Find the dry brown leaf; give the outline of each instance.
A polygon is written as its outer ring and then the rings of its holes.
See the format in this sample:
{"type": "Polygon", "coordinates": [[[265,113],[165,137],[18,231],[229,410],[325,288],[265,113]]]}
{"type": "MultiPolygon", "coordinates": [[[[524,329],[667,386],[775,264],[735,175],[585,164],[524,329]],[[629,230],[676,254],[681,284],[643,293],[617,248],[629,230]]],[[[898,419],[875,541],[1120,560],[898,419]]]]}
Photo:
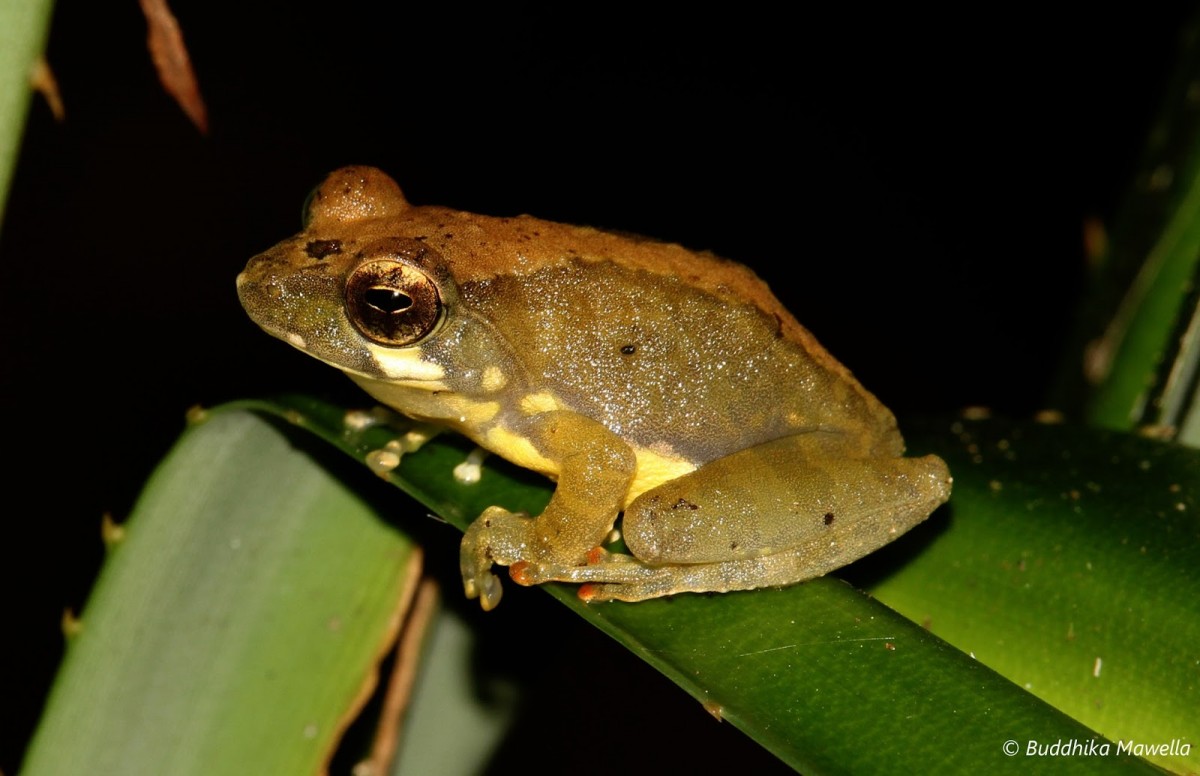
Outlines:
{"type": "Polygon", "coordinates": [[[427,578],[421,580],[396,651],[396,660],[385,692],[383,704],[369,759],[363,763],[365,772],[373,774],[391,773],[399,747],[399,740],[403,722],[410,704],[414,684],[423,654],[423,646],[429,634],[434,615],[438,612],[439,590],[437,584],[427,578]]]}
{"type": "Polygon", "coordinates": [[[147,46],[164,88],[176,101],[193,123],[205,135],[208,129],[207,109],[200,92],[178,22],[167,5],[166,0],[139,0],[148,28],[147,46]]]}

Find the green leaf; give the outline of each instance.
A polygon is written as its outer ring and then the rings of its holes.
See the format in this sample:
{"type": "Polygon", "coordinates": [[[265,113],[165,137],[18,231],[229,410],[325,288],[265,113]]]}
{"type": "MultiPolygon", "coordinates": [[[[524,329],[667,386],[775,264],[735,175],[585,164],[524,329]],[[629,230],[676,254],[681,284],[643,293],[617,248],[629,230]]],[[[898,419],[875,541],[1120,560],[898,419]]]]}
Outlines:
{"type": "MultiPolygon", "coordinates": [[[[1116,430],[1150,426],[1191,446],[1200,446],[1200,405],[1196,401],[1200,375],[1200,292],[1197,283],[1200,266],[1200,113],[1197,109],[1197,80],[1200,76],[1200,17],[1193,18],[1181,35],[1176,70],[1149,138],[1134,181],[1114,225],[1107,247],[1100,256],[1095,282],[1081,316],[1086,322],[1080,340],[1089,339],[1085,370],[1093,388],[1086,406],[1090,422],[1116,430]]],[[[1063,363],[1076,364],[1074,357],[1063,363]]]]}
{"type": "MultiPolygon", "coordinates": [[[[1027,772],[1031,758],[1024,754],[1031,741],[1048,747],[1058,741],[1105,746],[1104,739],[911,621],[832,577],[784,589],[713,595],[684,595],[632,604],[583,605],[569,586],[545,585],[550,593],[663,672],[701,702],[805,773],[979,772],[1027,772]],[[1009,757],[1001,747],[1014,740],[1021,753],[1009,757]]],[[[487,468],[479,485],[463,486],[450,473],[467,455],[461,440],[439,438],[405,460],[389,477],[461,528],[483,507],[494,503],[536,512],[546,500],[549,487],[503,465],[487,468]]],[[[254,404],[313,430],[362,461],[396,434],[378,425],[361,432],[340,410],[292,396],[278,404],[254,404]]],[[[1067,757],[1055,763],[1066,772],[1154,772],[1136,758],[1117,754],[1110,743],[1107,757],[1067,757]]],[[[993,489],[967,478],[963,488],[989,498],[993,489]]],[[[1026,511],[1024,496],[1008,510],[1038,520],[1044,516],[1026,511]]],[[[1048,616],[1035,608],[1016,606],[1015,618],[1048,616]]],[[[920,528],[906,545],[909,553],[922,542],[920,528]]],[[[1147,622],[1140,636],[1152,638],[1156,624],[1147,622]]],[[[960,523],[957,491],[952,522],[960,523]]],[[[1113,695],[1107,700],[1118,705],[1127,699],[1113,695]]],[[[976,607],[963,615],[980,617],[976,607]]]]}
{"type": "Polygon", "coordinates": [[[1191,743],[1192,752],[1151,758],[1160,765],[1184,772],[1200,771],[1200,539],[1200,454],[1193,450],[1129,435],[1068,426],[992,421],[959,421],[909,434],[910,440],[945,457],[955,477],[952,507],[916,538],[924,545],[869,590],[887,604],[1056,707],[1108,737],[1146,744],[1191,743]]]}
{"type": "Polygon", "coordinates": [[[2,219],[9,186],[32,93],[30,82],[34,64],[44,48],[53,3],[48,0],[10,0],[0,3],[0,223],[2,219]]]}
{"type": "Polygon", "coordinates": [[[394,636],[420,559],[411,544],[273,424],[252,413],[226,411],[187,431],[151,478],[125,529],[125,538],[112,549],[82,617],[82,632],[71,641],[41,724],[27,754],[22,774],[306,774],[322,769],[355,706],[374,677],[375,664],[394,636]]]}

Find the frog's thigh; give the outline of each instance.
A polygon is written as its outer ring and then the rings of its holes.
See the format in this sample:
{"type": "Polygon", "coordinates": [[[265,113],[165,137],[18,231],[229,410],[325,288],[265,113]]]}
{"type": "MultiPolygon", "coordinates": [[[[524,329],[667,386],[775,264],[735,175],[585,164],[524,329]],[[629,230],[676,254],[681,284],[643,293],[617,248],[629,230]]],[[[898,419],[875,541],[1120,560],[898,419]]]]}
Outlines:
{"type": "MultiPolygon", "coordinates": [[[[813,441],[799,435],[765,443],[716,460],[687,475],[668,482],[640,496],[625,511],[623,536],[632,554],[646,564],[705,564],[761,558],[787,552],[793,558],[781,567],[777,558],[772,576],[794,575],[799,579],[820,575],[877,549],[925,518],[949,493],[949,473],[940,458],[844,458],[814,453],[813,441]]],[[[761,564],[748,564],[748,569],[761,568],[761,564]]]]}

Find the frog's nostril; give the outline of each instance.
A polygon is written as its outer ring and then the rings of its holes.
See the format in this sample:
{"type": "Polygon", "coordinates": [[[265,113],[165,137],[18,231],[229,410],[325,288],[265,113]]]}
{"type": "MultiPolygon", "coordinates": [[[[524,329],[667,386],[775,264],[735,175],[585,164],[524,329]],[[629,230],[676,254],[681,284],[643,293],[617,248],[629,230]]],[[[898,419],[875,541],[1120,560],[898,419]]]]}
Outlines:
{"type": "Polygon", "coordinates": [[[305,247],[305,253],[311,258],[318,260],[326,258],[327,256],[340,254],[342,251],[342,245],[341,240],[331,239],[329,240],[313,240],[308,242],[305,247]]]}

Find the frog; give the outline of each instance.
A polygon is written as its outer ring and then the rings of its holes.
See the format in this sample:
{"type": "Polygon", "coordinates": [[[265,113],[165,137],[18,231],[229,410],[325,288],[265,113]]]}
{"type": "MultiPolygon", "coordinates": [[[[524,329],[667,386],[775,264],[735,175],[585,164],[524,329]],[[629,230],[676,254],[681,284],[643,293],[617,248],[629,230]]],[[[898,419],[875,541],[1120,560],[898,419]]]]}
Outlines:
{"type": "Polygon", "coordinates": [[[520,216],[495,217],[409,203],[395,180],[376,168],[351,165],[330,174],[309,196],[302,231],[252,258],[236,280],[241,305],[260,328],[345,373],[378,402],[422,424],[460,433],[480,447],[557,483],[538,516],[489,506],[464,531],[459,556],[464,593],[490,611],[504,590],[496,566],[506,566],[512,582],[526,586],[552,582],[575,584],[583,601],[639,601],[684,593],[717,593],[789,586],[831,572],[885,545],[922,522],[951,495],[952,477],[938,456],[908,457],[894,415],[814,338],[748,267],[716,255],[634,235],[520,216]]]}

